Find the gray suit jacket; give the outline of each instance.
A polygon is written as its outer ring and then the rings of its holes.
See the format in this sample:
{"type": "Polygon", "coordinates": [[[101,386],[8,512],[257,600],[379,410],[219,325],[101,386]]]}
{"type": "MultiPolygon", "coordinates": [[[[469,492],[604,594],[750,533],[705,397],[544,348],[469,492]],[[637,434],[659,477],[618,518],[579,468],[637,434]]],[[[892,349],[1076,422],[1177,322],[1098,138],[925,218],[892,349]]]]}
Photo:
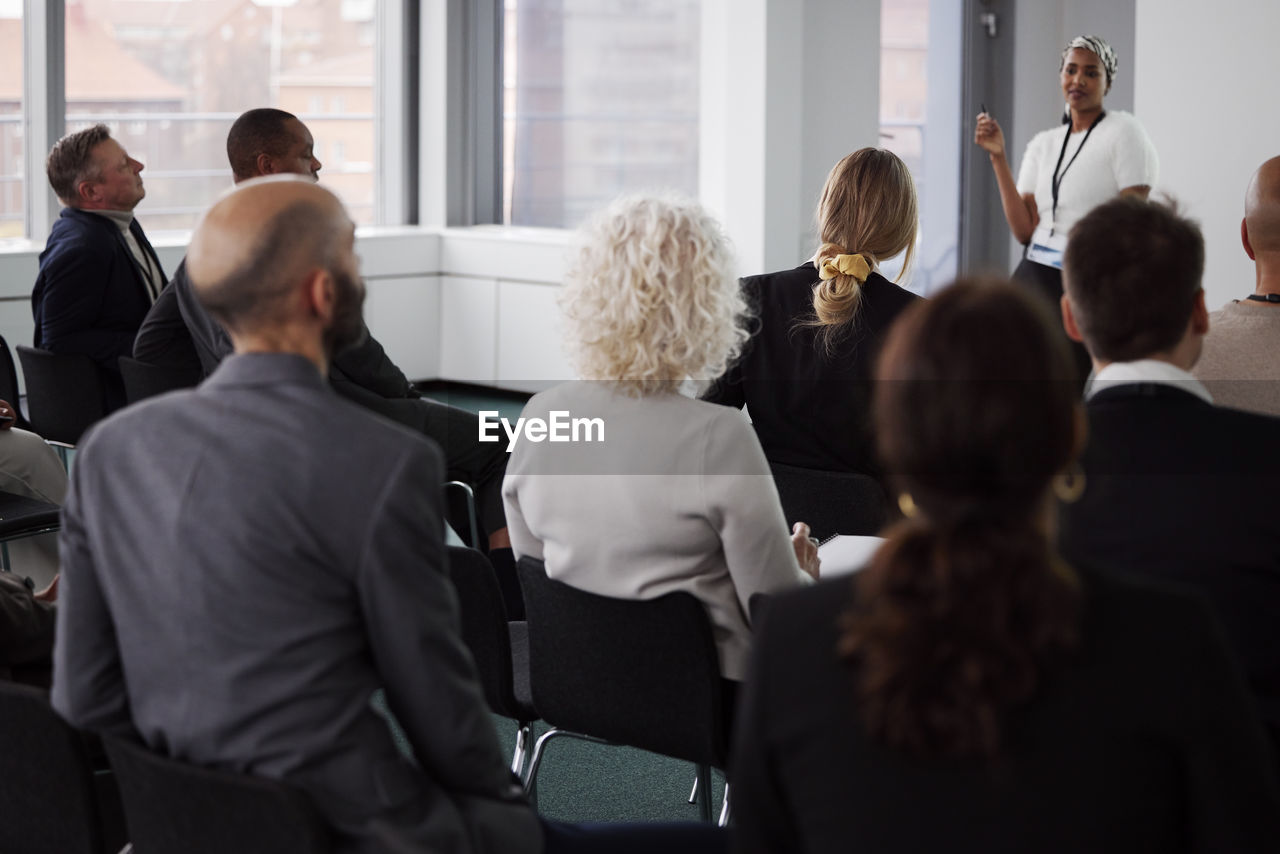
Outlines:
{"type": "Polygon", "coordinates": [[[403,838],[431,851],[539,851],[541,836],[536,818],[511,780],[475,677],[474,664],[459,638],[457,605],[447,573],[442,538],[440,453],[431,443],[338,397],[311,363],[295,355],[257,354],[229,357],[199,389],[166,395],[127,409],[97,426],[81,445],[63,514],[61,586],[53,704],[72,724],[92,730],[140,734],[147,744],[178,758],[287,780],[307,790],[342,836],[343,851],[379,851],[372,834],[403,838]],[[380,687],[413,746],[416,763],[403,757],[369,699],[380,687]]]}

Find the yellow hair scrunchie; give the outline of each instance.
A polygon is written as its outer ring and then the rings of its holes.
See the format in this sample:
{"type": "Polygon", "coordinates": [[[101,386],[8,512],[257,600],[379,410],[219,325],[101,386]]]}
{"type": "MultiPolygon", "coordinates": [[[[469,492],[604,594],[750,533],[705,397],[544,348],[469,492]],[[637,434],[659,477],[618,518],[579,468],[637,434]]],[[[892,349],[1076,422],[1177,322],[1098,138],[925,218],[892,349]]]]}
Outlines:
{"type": "Polygon", "coordinates": [[[819,272],[820,278],[825,281],[834,278],[839,275],[851,276],[860,283],[864,283],[871,273],[871,267],[862,254],[840,254],[822,262],[819,272]]]}

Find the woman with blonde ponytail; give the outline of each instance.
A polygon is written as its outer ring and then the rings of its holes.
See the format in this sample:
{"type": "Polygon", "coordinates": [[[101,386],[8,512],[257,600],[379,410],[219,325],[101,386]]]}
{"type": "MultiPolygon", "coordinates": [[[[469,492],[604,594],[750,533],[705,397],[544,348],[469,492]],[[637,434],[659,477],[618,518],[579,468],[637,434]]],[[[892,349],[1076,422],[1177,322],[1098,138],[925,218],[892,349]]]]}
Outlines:
{"type": "Polygon", "coordinates": [[[868,411],[870,366],[891,323],[916,297],[879,273],[879,266],[902,254],[906,273],[914,256],[918,219],[913,176],[900,158],[885,149],[863,148],[848,155],[832,167],[815,213],[820,244],[813,258],[795,269],[743,279],[745,293],[759,318],[755,333],[738,361],[703,395],[705,400],[748,409],[769,462],[817,470],[876,474],[868,411]]]}

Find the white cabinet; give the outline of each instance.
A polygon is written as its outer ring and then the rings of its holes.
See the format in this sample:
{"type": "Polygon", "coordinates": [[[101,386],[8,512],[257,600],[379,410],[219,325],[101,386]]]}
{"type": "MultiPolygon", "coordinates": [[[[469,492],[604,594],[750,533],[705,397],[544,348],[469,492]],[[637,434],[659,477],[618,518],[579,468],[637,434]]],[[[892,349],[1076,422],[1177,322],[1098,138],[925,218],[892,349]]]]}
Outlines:
{"type": "Polygon", "coordinates": [[[440,278],[441,295],[440,364],[439,377],[447,380],[491,385],[497,380],[497,357],[499,342],[497,331],[497,284],[496,280],[466,277],[444,276],[440,278]]]}
{"type": "Polygon", "coordinates": [[[407,276],[366,279],[367,295],[365,306],[366,324],[391,358],[411,380],[440,376],[440,341],[441,318],[439,276],[407,276]]]}
{"type": "Polygon", "coordinates": [[[561,347],[562,338],[556,299],[559,285],[498,281],[498,332],[497,385],[504,388],[535,392],[557,383],[575,378],[561,347]]]}

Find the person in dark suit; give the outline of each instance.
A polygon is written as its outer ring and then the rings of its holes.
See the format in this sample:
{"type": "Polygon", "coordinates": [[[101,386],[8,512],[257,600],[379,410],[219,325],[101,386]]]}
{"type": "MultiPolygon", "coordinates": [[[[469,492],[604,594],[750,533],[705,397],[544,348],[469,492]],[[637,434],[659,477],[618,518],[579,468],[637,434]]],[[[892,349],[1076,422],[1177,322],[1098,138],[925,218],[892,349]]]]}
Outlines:
{"type": "MultiPolygon", "coordinates": [[[[368,329],[348,348],[334,354],[328,369],[329,381],[340,394],[366,408],[423,433],[441,446],[446,458],[446,479],[470,483],[476,491],[478,519],[494,564],[514,619],[523,617],[500,489],[508,459],[504,444],[479,442],[478,415],[422,397],[368,329]]],[[[193,384],[211,373],[232,350],[230,338],[220,324],[207,313],[193,291],[183,263],[179,265],[172,280],[142,323],[133,346],[133,356],[143,362],[186,368],[193,384]]],[[[245,111],[232,126],[227,139],[228,157],[236,182],[273,174],[299,174],[317,180],[323,164],[314,156],[314,140],[306,125],[290,113],[270,107],[245,111]]]]}
{"type": "Polygon", "coordinates": [[[1198,227],[1166,205],[1123,198],[1096,208],[1073,228],[1066,255],[1063,318],[1068,334],[1086,344],[1096,372],[1086,395],[1091,437],[1081,463],[1088,482],[1081,500],[1062,508],[1062,544],[1069,558],[1187,584],[1205,594],[1218,611],[1273,736],[1280,738],[1280,568],[1280,527],[1272,505],[1280,467],[1272,450],[1280,445],[1280,419],[1215,406],[1204,386],[1190,374],[1209,326],[1203,289],[1204,243],[1198,227]]]}
{"type": "Polygon", "coordinates": [[[129,156],[102,123],[62,137],[53,147],[46,163],[50,184],[64,206],[39,258],[39,272],[32,294],[35,346],[56,353],[79,354],[93,359],[103,374],[107,410],[120,407],[126,402],[117,359],[131,354],[134,336],[167,280],[157,256],[132,212],[146,194],[141,175],[143,164],[129,156]]]}
{"type": "Polygon", "coordinates": [[[910,268],[918,227],[916,191],[909,169],[895,154],[886,150],[866,148],[850,153],[832,168],[816,211],[821,243],[813,259],[792,270],[744,278],[743,285],[759,326],[739,360],[702,395],[706,400],[736,407],[746,406],[768,461],[813,470],[876,474],[869,413],[871,365],[887,330],[899,313],[918,298],[880,274],[878,266],[905,252],[904,270],[910,268]]]}
{"type": "Polygon", "coordinates": [[[1070,499],[1079,482],[1069,474],[1085,434],[1071,355],[1042,302],[1007,283],[960,283],[909,309],[888,336],[877,372],[874,407],[877,442],[904,515],[864,571],[775,598],[763,611],[731,761],[738,852],[904,852],[990,852],[1280,851],[1280,789],[1256,709],[1211,609],[1195,597],[1059,558],[1054,542],[1054,494],[1070,499]]]}
{"type": "Polygon", "coordinates": [[[371,854],[384,850],[523,853],[610,848],[556,848],[563,829],[539,820],[505,765],[472,662],[459,636],[459,617],[442,542],[441,455],[434,442],[341,399],[324,380],[329,356],[362,335],[363,288],[354,251],[354,226],[335,196],[307,180],[288,177],[248,182],[216,203],[193,234],[188,260],[193,290],[230,334],[236,350],[201,387],[144,401],[94,426],[80,446],[62,523],[63,562],[51,702],[71,724],[93,731],[138,736],[151,748],[185,761],[283,779],[308,793],[336,832],[339,854],[371,854]],[[412,746],[412,759],[398,749],[387,721],[369,702],[380,689],[412,746]]]}

